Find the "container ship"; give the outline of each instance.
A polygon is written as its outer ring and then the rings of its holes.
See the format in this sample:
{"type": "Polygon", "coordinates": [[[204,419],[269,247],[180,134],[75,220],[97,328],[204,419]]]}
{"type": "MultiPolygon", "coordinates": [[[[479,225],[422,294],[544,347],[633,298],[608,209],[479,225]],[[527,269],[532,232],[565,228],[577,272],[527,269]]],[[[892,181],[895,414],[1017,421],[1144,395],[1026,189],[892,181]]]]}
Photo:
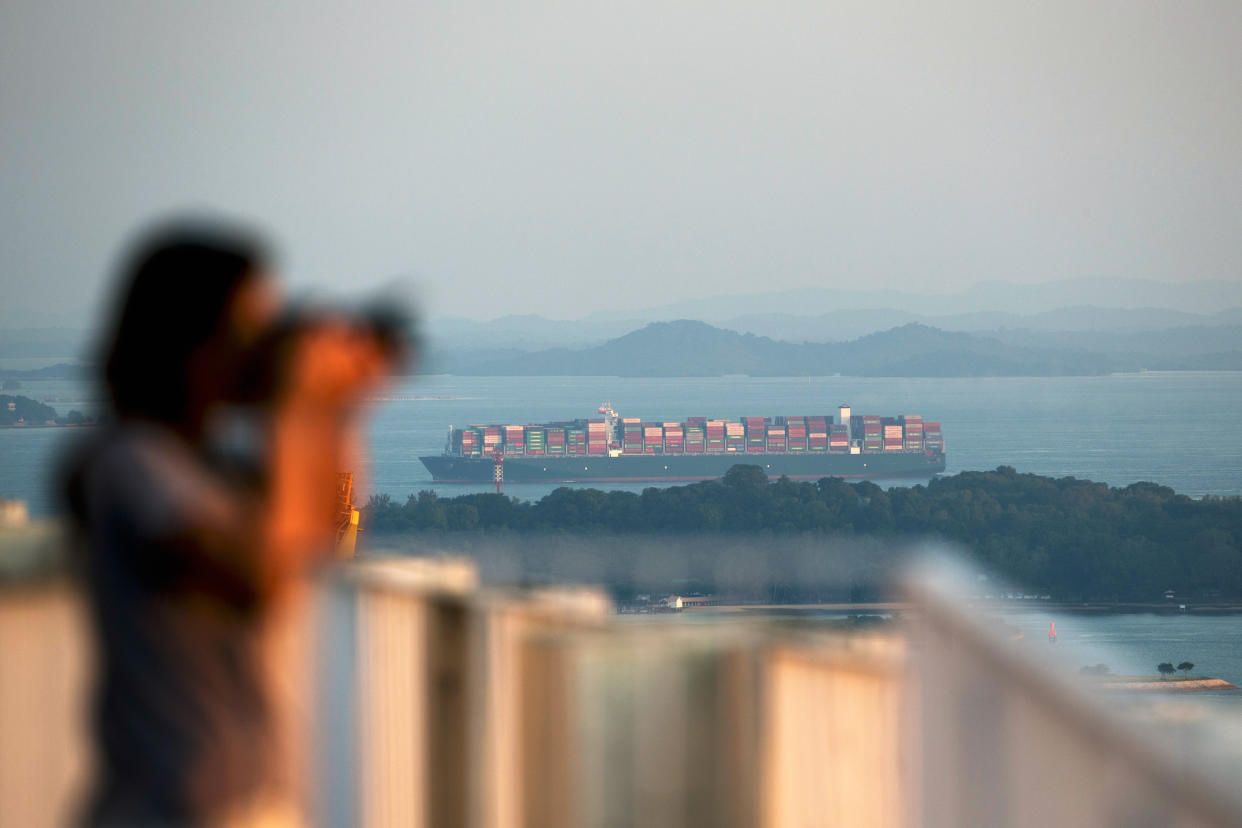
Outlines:
{"type": "Polygon", "coordinates": [[[742,417],[734,420],[693,417],[679,423],[622,418],[607,403],[598,409],[596,418],[528,425],[472,425],[462,428],[450,427],[444,453],[420,458],[436,482],[594,482],[695,481],[719,478],[733,465],[744,463],[761,466],[771,478],[813,480],[825,477],[861,478],[930,477],[945,470],[946,447],[939,422],[925,422],[920,415],[852,415],[849,405],[840,406],[836,415],[742,417]]]}

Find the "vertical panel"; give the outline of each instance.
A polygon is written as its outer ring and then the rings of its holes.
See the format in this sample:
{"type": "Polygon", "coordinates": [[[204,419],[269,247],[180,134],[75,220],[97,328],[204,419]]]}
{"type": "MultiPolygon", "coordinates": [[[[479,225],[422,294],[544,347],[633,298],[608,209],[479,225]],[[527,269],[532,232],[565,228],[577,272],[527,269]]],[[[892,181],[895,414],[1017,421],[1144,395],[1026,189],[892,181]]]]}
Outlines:
{"type": "Polygon", "coordinates": [[[358,738],[359,760],[357,768],[360,824],[372,828],[426,825],[428,769],[425,762],[427,737],[425,679],[427,669],[425,605],[417,596],[369,589],[358,597],[358,738]]]}

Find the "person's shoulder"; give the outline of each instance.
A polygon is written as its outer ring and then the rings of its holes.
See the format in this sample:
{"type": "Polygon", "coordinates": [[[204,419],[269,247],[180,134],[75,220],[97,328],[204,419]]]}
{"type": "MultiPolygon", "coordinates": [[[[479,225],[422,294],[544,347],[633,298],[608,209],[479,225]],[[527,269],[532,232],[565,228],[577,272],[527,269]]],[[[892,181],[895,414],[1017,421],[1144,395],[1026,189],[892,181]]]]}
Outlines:
{"type": "Polygon", "coordinates": [[[172,430],[154,423],[140,422],[123,422],[110,425],[99,434],[93,445],[87,448],[83,465],[95,472],[111,476],[122,475],[128,470],[132,475],[165,474],[179,468],[198,466],[191,448],[172,430]]]}
{"type": "Polygon", "coordinates": [[[84,492],[88,499],[137,514],[162,516],[163,520],[183,522],[200,515],[222,520],[231,514],[233,497],[229,487],[208,466],[185,440],[172,430],[157,424],[142,422],[117,423],[99,435],[99,441],[84,462],[82,476],[84,492]]]}
{"type": "Polygon", "coordinates": [[[71,512],[81,516],[90,505],[106,500],[126,487],[126,483],[142,476],[159,456],[175,456],[181,453],[168,429],[152,424],[110,421],[102,424],[72,446],[61,460],[61,475],[71,512]]]}

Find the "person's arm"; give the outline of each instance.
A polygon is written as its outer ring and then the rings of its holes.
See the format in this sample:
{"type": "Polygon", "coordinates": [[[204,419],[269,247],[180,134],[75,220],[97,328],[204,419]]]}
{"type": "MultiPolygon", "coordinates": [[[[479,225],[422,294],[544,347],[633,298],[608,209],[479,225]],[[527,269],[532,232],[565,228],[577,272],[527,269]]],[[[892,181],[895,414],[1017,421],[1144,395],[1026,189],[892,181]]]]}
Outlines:
{"type": "Polygon", "coordinates": [[[337,474],[351,469],[357,458],[349,456],[359,443],[364,397],[382,381],[390,367],[387,359],[372,340],[344,324],[328,324],[303,335],[292,355],[286,389],[272,411],[267,491],[261,521],[263,590],[268,595],[277,593],[316,558],[331,554],[334,540],[337,474]]]}

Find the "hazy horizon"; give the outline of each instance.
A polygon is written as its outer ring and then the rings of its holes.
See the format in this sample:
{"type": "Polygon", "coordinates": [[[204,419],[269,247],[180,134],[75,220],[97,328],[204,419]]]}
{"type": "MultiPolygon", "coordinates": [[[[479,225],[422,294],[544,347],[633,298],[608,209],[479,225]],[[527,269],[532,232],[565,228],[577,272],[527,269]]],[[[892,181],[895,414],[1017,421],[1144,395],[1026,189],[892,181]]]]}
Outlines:
{"type": "Polygon", "coordinates": [[[405,276],[417,284],[430,315],[486,319],[514,313],[570,320],[601,311],[653,308],[703,297],[800,288],[950,293],[984,282],[1041,284],[1077,278],[1242,282],[1242,99],[1235,86],[1242,73],[1242,6],[1228,4],[1053,3],[1002,9],[987,3],[957,2],[938,7],[638,3],[590,10],[540,2],[498,11],[478,4],[377,4],[343,13],[332,4],[165,6],[132,1],[65,11],[34,2],[9,2],[0,14],[0,111],[7,149],[0,158],[0,202],[7,218],[0,253],[0,305],[92,313],[116,253],[134,230],[169,211],[211,210],[257,222],[279,242],[290,285],[350,294],[405,276]]]}

